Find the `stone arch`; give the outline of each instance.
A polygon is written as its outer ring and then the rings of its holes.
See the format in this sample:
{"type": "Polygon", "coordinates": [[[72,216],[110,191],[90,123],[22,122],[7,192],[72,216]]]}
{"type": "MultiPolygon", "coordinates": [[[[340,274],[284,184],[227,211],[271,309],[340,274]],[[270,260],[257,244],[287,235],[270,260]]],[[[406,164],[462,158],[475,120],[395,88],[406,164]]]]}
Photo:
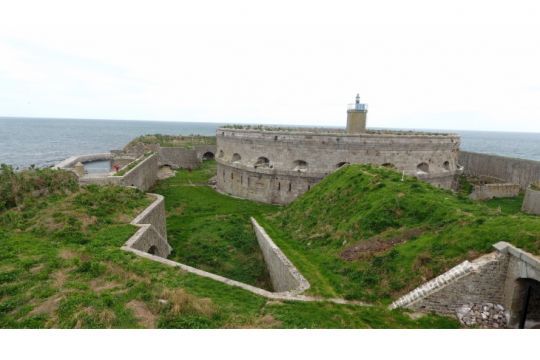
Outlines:
{"type": "Polygon", "coordinates": [[[302,160],[295,160],[293,164],[294,168],[293,169],[294,171],[303,172],[307,171],[308,165],[308,164],[306,161],[302,160]]]}
{"type": "Polygon", "coordinates": [[[340,168],[347,165],[351,165],[350,164],[349,162],[339,162],[336,166],[336,168],[340,168]]]}
{"type": "Polygon", "coordinates": [[[153,245],[148,249],[147,253],[151,254],[152,255],[157,255],[158,250],[157,246],[153,245]]]}
{"type": "Polygon", "coordinates": [[[215,157],[213,152],[209,151],[208,151],[203,154],[202,159],[203,161],[210,160],[214,160],[215,157]]]}
{"type": "Polygon", "coordinates": [[[428,174],[429,172],[429,165],[425,162],[423,162],[417,165],[417,174],[428,174]]]}
{"type": "Polygon", "coordinates": [[[259,157],[256,162],[254,166],[256,167],[254,168],[262,167],[260,168],[265,168],[270,167],[270,162],[268,158],[264,157],[259,157]]]}
{"type": "Polygon", "coordinates": [[[446,161],[443,163],[443,167],[445,171],[450,171],[450,163],[449,161],[446,161]]]}
{"type": "Polygon", "coordinates": [[[241,160],[241,155],[237,153],[234,153],[232,157],[232,162],[240,162],[241,160]]]}

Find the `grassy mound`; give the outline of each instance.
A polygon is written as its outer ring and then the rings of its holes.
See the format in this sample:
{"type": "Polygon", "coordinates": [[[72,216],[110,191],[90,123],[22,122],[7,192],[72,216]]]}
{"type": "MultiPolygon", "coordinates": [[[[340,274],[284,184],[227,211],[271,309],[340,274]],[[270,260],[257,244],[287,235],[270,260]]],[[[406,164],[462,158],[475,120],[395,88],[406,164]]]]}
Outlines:
{"type": "Polygon", "coordinates": [[[473,259],[482,253],[491,252],[491,245],[499,241],[507,241],[530,252],[538,253],[540,246],[540,218],[519,213],[515,200],[497,200],[483,204],[476,203],[408,176],[402,182],[402,176],[392,170],[364,165],[352,165],[343,168],[326,178],[308,192],[277,214],[261,218],[262,222],[278,244],[283,248],[312,284],[312,291],[324,295],[340,295],[353,299],[388,302],[466,259],[473,259]]]}
{"type": "Polygon", "coordinates": [[[0,211],[0,328],[129,328],[150,327],[173,328],[308,328],[317,327],[340,328],[371,328],[376,327],[407,328],[428,327],[432,328],[457,327],[457,322],[446,318],[429,316],[414,320],[402,311],[389,311],[380,307],[364,307],[317,303],[270,302],[251,293],[150,261],[120,250],[120,246],[137,230],[128,222],[152,201],[146,195],[134,189],[110,186],[89,186],[64,193],[48,192],[36,197],[31,197],[20,206],[0,211]]]}
{"type": "Polygon", "coordinates": [[[154,134],[152,135],[146,135],[140,136],[136,138],[126,145],[125,149],[135,146],[139,143],[149,145],[154,144],[158,144],[163,147],[179,147],[188,149],[192,149],[198,145],[216,145],[216,137],[214,136],[190,135],[186,136],[178,135],[170,135],[154,134]]]}

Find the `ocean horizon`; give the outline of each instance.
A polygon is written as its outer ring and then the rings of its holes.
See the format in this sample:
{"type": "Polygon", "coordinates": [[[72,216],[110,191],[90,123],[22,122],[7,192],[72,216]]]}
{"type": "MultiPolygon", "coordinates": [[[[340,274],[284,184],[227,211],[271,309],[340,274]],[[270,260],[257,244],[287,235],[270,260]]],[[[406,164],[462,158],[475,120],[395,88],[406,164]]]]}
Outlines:
{"type": "MultiPolygon", "coordinates": [[[[73,119],[7,117],[0,117],[0,131],[2,135],[0,143],[0,162],[19,168],[24,168],[33,165],[40,167],[52,166],[70,156],[83,154],[105,152],[121,148],[135,137],[146,134],[192,135],[190,134],[214,135],[217,128],[226,124],[222,123],[134,120],[73,119]]],[[[393,129],[397,130],[413,130],[445,133],[450,132],[459,134],[461,138],[461,150],[470,151],[524,159],[540,161],[540,133],[456,130],[408,129],[393,129]]]]}

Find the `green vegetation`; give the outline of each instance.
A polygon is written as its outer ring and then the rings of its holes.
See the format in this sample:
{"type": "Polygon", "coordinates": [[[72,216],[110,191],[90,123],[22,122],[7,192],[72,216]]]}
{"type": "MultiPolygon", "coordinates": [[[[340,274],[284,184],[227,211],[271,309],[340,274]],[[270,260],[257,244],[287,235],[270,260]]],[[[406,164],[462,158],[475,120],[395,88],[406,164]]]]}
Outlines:
{"type": "Polygon", "coordinates": [[[500,199],[478,204],[410,177],[401,182],[401,174],[388,169],[361,165],[352,165],[343,168],[326,178],[308,192],[277,214],[257,217],[277,243],[312,284],[312,293],[328,296],[343,296],[350,299],[387,303],[466,259],[473,259],[492,250],[491,246],[498,241],[507,241],[527,251],[538,253],[540,248],[540,218],[519,213],[517,206],[519,199],[500,199]]]}
{"type": "Polygon", "coordinates": [[[154,153],[152,152],[147,152],[142,156],[140,157],[128,164],[120,170],[114,174],[112,175],[115,176],[122,176],[124,175],[139,164],[145,159],[154,153]]]}
{"type": "Polygon", "coordinates": [[[50,169],[43,169],[33,168],[26,171],[16,172],[10,165],[0,164],[0,211],[23,205],[26,202],[32,202],[34,198],[45,195],[60,194],[65,194],[74,191],[78,188],[77,178],[73,173],[65,171],[50,169]]]}
{"type": "Polygon", "coordinates": [[[190,136],[174,135],[169,135],[155,134],[153,135],[144,135],[136,138],[126,145],[126,149],[132,147],[140,143],[149,145],[154,144],[158,144],[163,147],[179,147],[188,149],[192,149],[198,145],[216,145],[216,140],[215,136],[189,135],[190,136]]]}
{"type": "Polygon", "coordinates": [[[271,289],[268,275],[250,220],[250,216],[266,214],[278,210],[274,206],[237,199],[220,194],[208,186],[208,181],[215,173],[216,161],[205,161],[200,169],[194,171],[178,170],[175,176],[160,183],[153,191],[166,197],[168,240],[174,250],[169,258],[211,272],[260,287],[271,289]]]}
{"type": "MultiPolygon", "coordinates": [[[[137,229],[128,222],[152,201],[135,189],[110,186],[90,186],[77,189],[75,184],[71,192],[54,192],[54,183],[39,196],[23,197],[28,200],[13,208],[0,211],[0,328],[40,328],[49,327],[72,328],[127,328],[150,327],[175,328],[394,328],[451,328],[459,326],[455,320],[436,316],[427,316],[414,320],[404,311],[389,311],[381,307],[366,307],[325,303],[298,303],[270,301],[240,289],[194,275],[124,252],[119,248],[137,229]]],[[[194,172],[185,176],[193,181],[204,177],[194,172]]],[[[208,206],[210,211],[212,203],[189,204],[189,208],[208,206]]],[[[236,211],[233,206],[222,203],[218,208],[236,211]]],[[[199,187],[182,186],[182,190],[188,192],[199,187]]],[[[203,195],[202,200],[216,200],[203,195]]],[[[181,186],[171,181],[170,186],[181,186]]]]}

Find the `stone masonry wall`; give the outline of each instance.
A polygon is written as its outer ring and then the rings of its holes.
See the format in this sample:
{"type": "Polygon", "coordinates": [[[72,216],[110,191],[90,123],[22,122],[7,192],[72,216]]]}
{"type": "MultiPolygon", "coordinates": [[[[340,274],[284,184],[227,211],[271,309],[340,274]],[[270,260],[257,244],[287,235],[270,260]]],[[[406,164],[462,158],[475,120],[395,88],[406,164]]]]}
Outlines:
{"type": "Polygon", "coordinates": [[[521,189],[520,185],[516,184],[511,184],[506,183],[502,184],[494,184],[476,185],[473,192],[470,196],[471,199],[476,200],[486,200],[494,198],[505,198],[514,197],[518,196],[521,189]]]}
{"type": "Polygon", "coordinates": [[[167,240],[166,227],[166,218],[164,202],[164,197],[156,194],[149,194],[155,198],[154,202],[149,206],[130,223],[137,226],[140,229],[128,240],[124,246],[145,252],[149,252],[153,247],[153,254],[160,257],[164,258],[168,257],[172,249],[167,240]]]}
{"type": "Polygon", "coordinates": [[[459,164],[463,166],[466,174],[474,176],[489,176],[501,179],[506,182],[520,185],[523,191],[532,183],[540,180],[540,161],[535,161],[511,158],[493,155],[461,151],[459,154],[459,164]]]}
{"type": "Polygon", "coordinates": [[[132,169],[122,176],[120,182],[122,185],[129,186],[134,186],[143,191],[146,191],[154,185],[157,180],[158,164],[158,158],[157,154],[152,154],[143,160],[132,169]]]}
{"type": "Polygon", "coordinates": [[[232,195],[264,202],[284,204],[289,203],[323,178],[344,164],[355,163],[367,163],[392,166],[408,175],[416,176],[437,186],[448,188],[452,187],[455,174],[460,171],[457,162],[457,157],[459,146],[459,137],[454,135],[398,134],[375,134],[371,133],[359,134],[289,131],[263,131],[222,128],[217,130],[217,152],[218,168],[217,185],[219,189],[232,195]],[[257,164],[261,159],[266,162],[261,166],[257,164]]]}
{"type": "Polygon", "coordinates": [[[394,303],[392,307],[405,307],[419,311],[431,311],[445,315],[456,315],[457,309],[464,305],[472,303],[480,304],[485,303],[503,304],[504,290],[503,285],[506,278],[508,259],[506,255],[496,252],[484,256],[470,263],[466,262],[458,266],[463,270],[457,271],[457,267],[416,289],[394,303]],[[447,276],[453,272],[456,276],[447,276]]]}
{"type": "Polygon", "coordinates": [[[262,227],[257,223],[255,219],[251,218],[255,233],[266,264],[269,272],[274,291],[279,292],[289,292],[298,294],[304,291],[310,287],[309,283],[301,274],[285,255],[275,244],[262,227]]]}
{"type": "Polygon", "coordinates": [[[526,191],[524,200],[522,208],[522,212],[523,211],[527,213],[536,215],[540,215],[540,190],[535,190],[529,187],[526,191]]]}
{"type": "Polygon", "coordinates": [[[200,165],[201,161],[199,159],[195,150],[188,149],[175,147],[161,147],[159,150],[159,159],[160,165],[166,165],[170,166],[175,169],[182,168],[196,168],[200,165]]]}

